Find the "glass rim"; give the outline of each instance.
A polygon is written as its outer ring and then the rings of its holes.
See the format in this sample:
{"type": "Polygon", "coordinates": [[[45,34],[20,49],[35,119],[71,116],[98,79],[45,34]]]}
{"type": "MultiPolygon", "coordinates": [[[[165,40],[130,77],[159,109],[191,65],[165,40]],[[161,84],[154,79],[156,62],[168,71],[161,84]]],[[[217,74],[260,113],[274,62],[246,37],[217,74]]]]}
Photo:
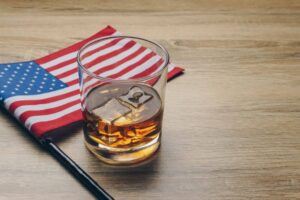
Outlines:
{"type": "Polygon", "coordinates": [[[147,39],[139,37],[134,36],[122,35],[118,35],[116,36],[108,36],[95,39],[87,43],[80,48],[77,54],[77,63],[79,68],[81,69],[90,76],[105,82],[119,82],[146,81],[156,77],[161,74],[162,74],[163,70],[169,65],[169,60],[170,60],[168,51],[161,45],[157,43],[147,39]],[[128,38],[132,39],[141,40],[151,44],[157,47],[162,50],[163,53],[165,58],[163,58],[164,60],[163,67],[155,73],[138,78],[136,78],[130,79],[132,78],[124,79],[118,79],[100,76],[91,71],[84,66],[81,61],[81,53],[87,48],[99,42],[110,39],[114,39],[115,38],[128,38]]]}

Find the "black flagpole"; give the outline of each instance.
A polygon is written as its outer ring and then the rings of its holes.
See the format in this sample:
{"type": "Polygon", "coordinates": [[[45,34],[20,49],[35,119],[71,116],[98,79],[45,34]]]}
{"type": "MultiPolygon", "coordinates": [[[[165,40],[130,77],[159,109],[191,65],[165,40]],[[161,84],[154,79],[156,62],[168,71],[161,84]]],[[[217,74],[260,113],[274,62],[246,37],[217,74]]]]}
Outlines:
{"type": "Polygon", "coordinates": [[[102,200],[113,200],[114,198],[108,194],[105,190],[98,185],[96,181],[95,181],[82,169],[69,157],[56,145],[49,139],[45,139],[41,140],[41,143],[61,164],[89,190],[97,199],[102,200]]]}

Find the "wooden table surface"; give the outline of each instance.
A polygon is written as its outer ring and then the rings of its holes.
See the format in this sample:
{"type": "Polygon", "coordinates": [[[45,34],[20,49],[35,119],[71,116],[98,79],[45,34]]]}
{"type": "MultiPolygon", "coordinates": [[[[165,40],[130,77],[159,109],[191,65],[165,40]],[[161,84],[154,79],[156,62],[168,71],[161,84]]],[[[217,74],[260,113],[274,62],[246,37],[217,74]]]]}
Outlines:
{"type": "MultiPolygon", "coordinates": [[[[180,64],[186,68],[186,74],[168,83],[167,89],[162,148],[152,162],[144,166],[130,169],[107,166],[96,159],[84,148],[82,130],[74,131],[73,136],[58,142],[59,146],[117,199],[143,200],[164,199],[168,200],[181,199],[300,199],[300,1],[282,0],[249,1],[243,0],[212,1],[202,0],[174,0],[152,1],[147,0],[111,1],[32,1],[2,0],[0,4],[0,62],[22,61],[37,58],[80,40],[96,32],[109,24],[126,34],[139,36],[160,42],[169,50],[173,62],[180,64]]],[[[94,199],[91,195],[46,152],[38,145],[14,122],[2,111],[0,117],[0,199],[94,199]]]]}

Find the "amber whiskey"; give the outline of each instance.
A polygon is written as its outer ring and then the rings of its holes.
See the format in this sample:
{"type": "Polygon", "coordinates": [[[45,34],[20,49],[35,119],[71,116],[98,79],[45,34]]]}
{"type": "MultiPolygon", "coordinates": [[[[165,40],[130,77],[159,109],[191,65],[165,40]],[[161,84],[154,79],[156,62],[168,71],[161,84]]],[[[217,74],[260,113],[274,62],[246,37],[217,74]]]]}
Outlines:
{"type": "Polygon", "coordinates": [[[85,105],[84,116],[85,120],[84,127],[84,134],[88,148],[101,159],[110,163],[118,164],[118,159],[125,160],[136,156],[138,161],[144,159],[151,154],[158,148],[161,129],[163,109],[161,99],[155,90],[149,86],[142,84],[131,85],[127,84],[108,84],[94,88],[87,96],[89,104],[85,105]]]}

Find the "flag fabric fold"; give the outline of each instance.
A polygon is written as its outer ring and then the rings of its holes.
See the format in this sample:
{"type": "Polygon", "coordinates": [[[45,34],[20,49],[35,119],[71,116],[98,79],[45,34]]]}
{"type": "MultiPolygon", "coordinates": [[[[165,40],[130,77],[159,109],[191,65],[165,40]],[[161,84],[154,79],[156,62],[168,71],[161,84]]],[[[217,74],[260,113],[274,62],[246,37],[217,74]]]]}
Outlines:
{"type": "MultiPolygon", "coordinates": [[[[37,138],[41,138],[47,133],[68,125],[82,120],[82,115],[80,105],[77,66],[76,56],[79,49],[88,42],[101,37],[110,36],[119,34],[113,27],[107,26],[106,28],[86,39],[68,47],[38,59],[24,62],[0,64],[0,101],[5,108],[37,138]]],[[[143,62],[148,62],[147,57],[143,56],[143,51],[130,50],[131,46],[125,49],[118,49],[114,43],[107,43],[99,47],[104,66],[106,59],[110,66],[116,66],[121,59],[130,63],[139,63],[143,58],[143,62]],[[124,57],[120,58],[125,51],[130,53],[124,57]]],[[[183,69],[171,63],[168,67],[168,80],[183,72],[183,69]]],[[[134,67],[138,64],[129,66],[124,65],[124,69],[114,76],[130,75],[134,71],[134,67]]],[[[93,59],[98,59],[91,51],[89,56],[93,59]]],[[[109,67],[106,72],[113,73],[113,67],[109,67]]],[[[146,73],[152,73],[149,69],[146,73]]]]}

